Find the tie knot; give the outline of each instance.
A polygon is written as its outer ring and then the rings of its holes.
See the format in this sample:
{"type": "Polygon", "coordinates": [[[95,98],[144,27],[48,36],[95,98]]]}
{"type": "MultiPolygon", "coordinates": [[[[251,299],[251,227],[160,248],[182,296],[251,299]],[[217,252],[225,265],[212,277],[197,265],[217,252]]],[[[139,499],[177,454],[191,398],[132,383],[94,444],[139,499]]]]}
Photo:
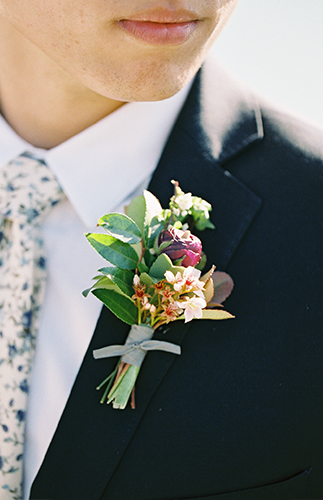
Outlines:
{"type": "Polygon", "coordinates": [[[43,161],[32,157],[28,153],[24,153],[4,166],[0,171],[0,213],[3,218],[11,220],[17,219],[29,224],[40,224],[40,218],[44,216],[50,208],[59,202],[63,195],[63,193],[54,175],[43,161]]]}

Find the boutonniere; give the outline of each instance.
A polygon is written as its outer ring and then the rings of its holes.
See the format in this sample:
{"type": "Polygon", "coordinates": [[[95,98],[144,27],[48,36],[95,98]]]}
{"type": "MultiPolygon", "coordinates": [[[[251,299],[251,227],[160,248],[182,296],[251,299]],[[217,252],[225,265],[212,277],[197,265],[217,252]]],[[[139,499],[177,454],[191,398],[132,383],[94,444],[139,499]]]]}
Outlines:
{"type": "Polygon", "coordinates": [[[161,326],[173,321],[199,319],[219,320],[233,318],[231,314],[225,311],[221,304],[231,293],[234,283],[228,274],[216,271],[214,264],[206,274],[201,274],[206,262],[206,256],[203,252],[201,240],[192,233],[196,230],[215,229],[208,216],[212,208],[208,202],[189,193],[183,193],[177,181],[173,181],[175,192],[170,200],[168,208],[163,209],[157,198],[148,191],[132,200],[129,206],[125,208],[125,214],[109,213],[99,219],[98,226],[104,229],[106,233],[87,233],[86,237],[92,246],[110,265],[99,270],[92,287],[82,293],[86,297],[90,291],[121,320],[131,326],[125,345],[114,345],[95,350],[93,354],[95,359],[117,356],[121,356],[115,370],[99,385],[98,390],[106,386],[100,402],[112,403],[113,408],[124,409],[131,396],[131,407],[135,408],[134,389],[141,365],[148,351],[157,350],[181,354],[180,346],[164,341],[153,340],[154,331],[161,326]]]}

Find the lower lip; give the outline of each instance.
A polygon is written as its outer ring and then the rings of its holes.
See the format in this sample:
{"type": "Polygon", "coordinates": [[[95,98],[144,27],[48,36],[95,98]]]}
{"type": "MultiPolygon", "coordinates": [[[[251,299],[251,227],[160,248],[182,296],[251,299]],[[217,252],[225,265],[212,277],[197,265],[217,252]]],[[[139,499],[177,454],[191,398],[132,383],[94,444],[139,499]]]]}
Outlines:
{"type": "Polygon", "coordinates": [[[163,45],[177,45],[183,43],[191,36],[197,25],[198,21],[193,21],[178,23],[160,23],[145,21],[139,21],[123,20],[118,22],[122,29],[139,39],[150,44],[163,45]]]}

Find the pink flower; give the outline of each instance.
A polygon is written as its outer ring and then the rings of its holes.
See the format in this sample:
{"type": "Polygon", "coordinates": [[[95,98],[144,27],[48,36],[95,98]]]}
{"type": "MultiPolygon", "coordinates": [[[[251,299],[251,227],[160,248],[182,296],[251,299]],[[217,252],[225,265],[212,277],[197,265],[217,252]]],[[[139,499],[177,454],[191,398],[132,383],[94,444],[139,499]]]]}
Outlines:
{"type": "Polygon", "coordinates": [[[135,275],[133,279],[133,286],[135,293],[131,298],[134,300],[140,301],[144,306],[150,296],[152,295],[147,294],[146,291],[146,285],[141,283],[138,275],[135,275]]]}
{"type": "Polygon", "coordinates": [[[199,279],[201,272],[193,267],[189,266],[184,271],[182,276],[179,272],[175,275],[170,271],[166,271],[165,274],[166,281],[172,284],[175,291],[181,293],[185,293],[192,292],[201,297],[204,298],[204,294],[203,292],[205,283],[199,279]]]}
{"type": "Polygon", "coordinates": [[[172,303],[172,301],[167,304],[168,305],[164,304],[162,305],[163,311],[160,316],[160,318],[165,320],[166,324],[177,319],[177,317],[181,314],[183,309],[182,309],[180,304],[174,301],[172,303]]]}
{"type": "Polygon", "coordinates": [[[201,319],[202,317],[202,309],[206,307],[206,302],[203,298],[199,297],[195,297],[191,298],[185,297],[185,300],[178,302],[177,301],[178,308],[179,307],[185,310],[184,311],[185,323],[190,321],[194,318],[201,319]]]}
{"type": "Polygon", "coordinates": [[[159,247],[163,243],[170,242],[168,246],[162,248],[161,253],[167,254],[173,262],[180,261],[180,263],[183,267],[194,266],[199,263],[201,258],[202,246],[200,239],[190,233],[190,231],[182,231],[171,226],[169,229],[162,231],[158,241],[159,247]]]}
{"type": "Polygon", "coordinates": [[[162,296],[162,303],[168,300],[172,300],[172,295],[176,294],[175,293],[174,290],[173,292],[169,286],[165,286],[163,290],[159,292],[162,296]]]}

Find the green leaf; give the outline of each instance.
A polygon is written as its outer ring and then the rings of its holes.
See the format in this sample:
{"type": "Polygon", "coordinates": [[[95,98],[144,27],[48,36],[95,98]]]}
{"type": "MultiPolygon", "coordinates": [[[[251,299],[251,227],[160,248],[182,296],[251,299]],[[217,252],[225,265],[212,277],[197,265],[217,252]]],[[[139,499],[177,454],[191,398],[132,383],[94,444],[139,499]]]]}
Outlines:
{"type": "Polygon", "coordinates": [[[209,271],[200,277],[200,281],[203,281],[205,283],[211,278],[215,270],[215,266],[213,264],[209,271]]]}
{"type": "Polygon", "coordinates": [[[134,269],[137,267],[139,259],[137,254],[130,244],[125,243],[110,235],[93,233],[87,233],[86,236],[89,242],[100,255],[114,265],[122,269],[134,269]]]}
{"type": "Polygon", "coordinates": [[[154,246],[154,250],[156,247],[157,254],[158,252],[160,253],[166,249],[166,248],[172,244],[172,240],[168,240],[170,241],[163,241],[158,247],[157,244],[154,246]]]}
{"type": "Polygon", "coordinates": [[[160,220],[159,217],[155,216],[151,221],[148,233],[148,248],[154,248],[154,245],[157,240],[158,242],[158,238],[161,233],[165,228],[165,224],[164,220],[160,220]]]}
{"type": "Polygon", "coordinates": [[[135,244],[132,245],[132,247],[135,251],[137,253],[138,259],[139,260],[141,256],[142,252],[142,239],[139,243],[135,244]]]}
{"type": "Polygon", "coordinates": [[[149,269],[147,265],[142,262],[141,261],[138,265],[138,270],[140,274],[143,273],[145,273],[149,271],[149,269]]]}
{"type": "Polygon", "coordinates": [[[97,288],[107,288],[111,289],[116,288],[116,286],[108,277],[104,276],[98,276],[94,279],[98,280],[91,287],[83,291],[82,294],[85,297],[87,297],[89,293],[90,292],[97,288]]]}
{"type": "Polygon", "coordinates": [[[207,262],[207,257],[205,253],[203,251],[201,255],[201,258],[200,262],[194,267],[198,270],[202,272],[207,262]]]}
{"type": "MultiPolygon", "coordinates": [[[[203,309],[202,312],[202,318],[199,319],[218,320],[232,319],[236,317],[232,315],[228,312],[223,309],[203,309]]],[[[185,318],[184,314],[183,314],[176,318],[176,320],[184,320],[185,318]]]]}
{"type": "Polygon", "coordinates": [[[156,217],[161,216],[163,210],[161,205],[158,199],[150,192],[146,190],[144,190],[144,197],[146,205],[145,223],[150,224],[152,220],[156,217]]]}
{"type": "Polygon", "coordinates": [[[202,319],[221,320],[234,318],[235,317],[228,312],[222,309],[203,309],[202,312],[202,319]]]}
{"type": "Polygon", "coordinates": [[[135,324],[138,316],[137,308],[132,300],[127,296],[112,289],[95,289],[91,292],[100,300],[122,321],[130,325],[135,324]]]}
{"type": "Polygon", "coordinates": [[[144,258],[146,265],[150,268],[156,259],[156,255],[151,253],[151,252],[147,249],[144,254],[144,258]]]}
{"type": "Polygon", "coordinates": [[[114,267],[106,267],[98,270],[103,273],[108,278],[116,285],[117,285],[122,292],[131,297],[134,293],[133,285],[133,281],[134,273],[129,270],[125,270],[114,267]]]}
{"type": "Polygon", "coordinates": [[[146,273],[144,272],[145,273],[141,273],[140,277],[140,281],[144,284],[148,286],[150,286],[158,282],[159,280],[155,278],[153,278],[146,273]]]}
{"type": "MultiPolygon", "coordinates": [[[[136,223],[141,232],[144,242],[144,246],[146,247],[149,240],[151,240],[151,246],[157,234],[162,230],[161,223],[157,218],[162,217],[163,210],[157,198],[153,194],[146,190],[145,190],[143,195],[135,197],[130,204],[125,210],[126,214],[136,223]]],[[[162,226],[164,225],[162,220],[162,226]]]]}
{"type": "Polygon", "coordinates": [[[172,262],[169,257],[165,254],[160,254],[152,265],[149,272],[150,276],[159,280],[162,280],[166,271],[171,269],[173,266],[172,262]]]}
{"type": "Polygon", "coordinates": [[[113,266],[107,266],[109,267],[104,267],[98,270],[102,273],[102,274],[111,276],[115,276],[121,279],[125,282],[130,285],[132,285],[133,281],[134,273],[133,271],[121,269],[117,267],[113,266]]]}
{"type": "Polygon", "coordinates": [[[213,223],[209,220],[205,218],[201,217],[196,223],[196,228],[198,231],[202,231],[206,229],[215,229],[215,227],[213,223]]]}
{"type": "Polygon", "coordinates": [[[133,244],[140,242],[142,238],[140,229],[137,225],[131,218],[126,215],[118,213],[110,213],[100,218],[97,225],[102,227],[112,236],[126,243],[133,244]]]}
{"type": "Polygon", "coordinates": [[[140,230],[143,237],[144,234],[144,228],[146,212],[146,203],[145,199],[143,195],[134,198],[131,202],[125,209],[126,215],[132,219],[136,224],[140,230]]]}
{"type": "Polygon", "coordinates": [[[163,209],[159,201],[150,191],[144,190],[144,197],[146,206],[145,219],[144,223],[145,227],[144,238],[145,246],[152,247],[155,239],[157,235],[161,232],[164,227],[164,223],[163,219],[159,220],[162,216],[163,209]]]}
{"type": "Polygon", "coordinates": [[[130,286],[121,279],[117,278],[119,277],[113,276],[111,275],[110,277],[112,282],[124,293],[131,298],[134,293],[134,290],[132,286],[130,286]]]}
{"type": "Polygon", "coordinates": [[[164,276],[166,271],[172,271],[175,276],[178,271],[182,274],[185,268],[181,266],[174,266],[172,263],[171,259],[165,254],[160,254],[150,268],[149,275],[154,278],[158,280],[160,280],[164,279],[164,276]]]}

